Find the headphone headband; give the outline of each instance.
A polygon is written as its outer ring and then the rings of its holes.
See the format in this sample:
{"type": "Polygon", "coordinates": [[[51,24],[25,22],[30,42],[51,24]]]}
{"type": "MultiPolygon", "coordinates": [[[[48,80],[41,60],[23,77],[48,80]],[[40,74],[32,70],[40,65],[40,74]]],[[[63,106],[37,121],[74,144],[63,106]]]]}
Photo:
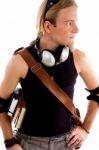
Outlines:
{"type": "Polygon", "coordinates": [[[59,1],[60,0],[48,0],[45,8],[45,13],[43,14],[46,14],[49,9],[59,1]]]}

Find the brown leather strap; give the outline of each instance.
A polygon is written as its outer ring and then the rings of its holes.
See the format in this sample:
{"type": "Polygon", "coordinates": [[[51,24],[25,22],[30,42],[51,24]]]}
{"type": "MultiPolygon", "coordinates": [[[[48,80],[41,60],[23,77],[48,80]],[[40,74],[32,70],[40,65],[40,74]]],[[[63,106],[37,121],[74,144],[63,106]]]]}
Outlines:
{"type": "Polygon", "coordinates": [[[76,109],[73,103],[71,98],[61,89],[49,75],[43,68],[41,64],[37,62],[29,52],[25,49],[22,50],[16,53],[20,54],[28,65],[29,67],[30,65],[31,70],[43,83],[60,101],[71,113],[76,122],[76,124],[80,125],[81,123],[81,122],[77,114],[76,113],[76,109]]]}

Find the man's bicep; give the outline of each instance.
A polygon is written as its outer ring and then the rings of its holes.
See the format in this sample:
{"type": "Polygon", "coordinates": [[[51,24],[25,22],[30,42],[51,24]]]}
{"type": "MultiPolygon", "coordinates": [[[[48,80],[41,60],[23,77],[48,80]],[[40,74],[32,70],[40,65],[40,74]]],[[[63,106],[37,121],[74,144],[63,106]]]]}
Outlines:
{"type": "Polygon", "coordinates": [[[81,68],[81,73],[80,74],[84,81],[87,87],[90,89],[97,88],[95,87],[99,86],[99,82],[98,75],[95,73],[94,68],[93,68],[91,63],[89,59],[85,58],[83,61],[82,70],[81,68]]]}
{"type": "Polygon", "coordinates": [[[11,58],[11,59],[7,65],[5,70],[3,78],[0,84],[0,97],[2,97],[6,99],[9,97],[16,87],[19,81],[20,77],[20,73],[18,72],[19,70],[17,66],[15,65],[17,65],[15,61],[15,58],[11,58]]]}

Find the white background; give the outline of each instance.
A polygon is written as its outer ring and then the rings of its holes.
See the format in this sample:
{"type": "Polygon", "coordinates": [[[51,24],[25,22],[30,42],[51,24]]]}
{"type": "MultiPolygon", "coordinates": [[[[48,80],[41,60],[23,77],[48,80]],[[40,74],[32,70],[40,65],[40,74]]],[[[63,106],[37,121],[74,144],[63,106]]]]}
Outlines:
{"type": "MultiPolygon", "coordinates": [[[[27,46],[36,35],[36,16],[39,4],[43,1],[41,0],[0,0],[0,80],[2,79],[3,75],[4,69],[14,50],[22,46],[27,46]]],[[[99,16],[98,18],[99,10],[98,1],[96,0],[83,0],[81,1],[77,0],[77,2],[79,7],[78,12],[78,19],[79,33],[76,37],[75,42],[75,46],[85,52],[89,57],[92,63],[92,65],[97,75],[99,74],[98,68],[99,64],[99,43],[99,16]]],[[[78,81],[76,85],[75,98],[75,104],[80,108],[81,112],[82,120],[84,116],[86,111],[87,106],[87,102],[86,97],[87,93],[84,88],[85,88],[85,86],[83,82],[79,76],[78,81]]],[[[82,150],[98,150],[99,148],[99,141],[98,143],[99,135],[98,129],[99,123],[99,114],[98,114],[95,120],[90,134],[88,138],[83,145],[81,149],[82,150]]],[[[2,135],[1,133],[0,136],[0,150],[4,150],[2,135]]]]}

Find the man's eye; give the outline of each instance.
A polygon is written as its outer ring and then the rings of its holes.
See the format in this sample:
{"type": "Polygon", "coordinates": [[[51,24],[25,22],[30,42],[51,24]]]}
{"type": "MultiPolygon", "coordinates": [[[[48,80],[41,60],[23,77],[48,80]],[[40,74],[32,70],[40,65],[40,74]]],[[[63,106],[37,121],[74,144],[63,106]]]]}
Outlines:
{"type": "Polygon", "coordinates": [[[67,26],[70,25],[74,24],[72,23],[74,22],[70,21],[66,23],[67,26]]]}

